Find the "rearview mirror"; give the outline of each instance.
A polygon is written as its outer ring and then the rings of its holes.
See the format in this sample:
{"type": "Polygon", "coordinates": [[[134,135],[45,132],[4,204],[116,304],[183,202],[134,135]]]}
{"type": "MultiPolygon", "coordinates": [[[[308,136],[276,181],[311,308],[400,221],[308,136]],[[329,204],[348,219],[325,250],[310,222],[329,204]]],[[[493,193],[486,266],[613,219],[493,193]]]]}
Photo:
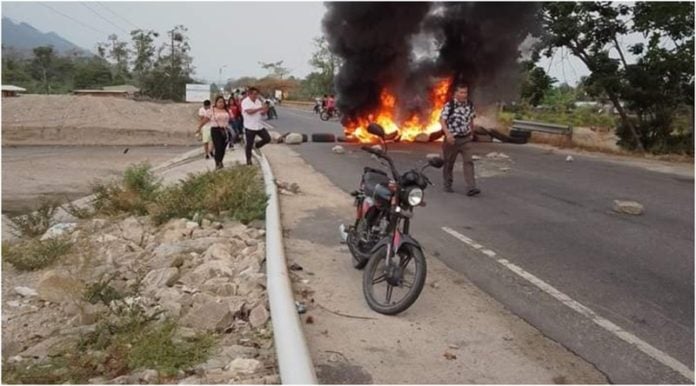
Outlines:
{"type": "Polygon", "coordinates": [[[378,137],[384,139],[385,135],[384,129],[378,124],[376,123],[372,123],[368,125],[367,129],[368,133],[369,133],[378,137]]]}

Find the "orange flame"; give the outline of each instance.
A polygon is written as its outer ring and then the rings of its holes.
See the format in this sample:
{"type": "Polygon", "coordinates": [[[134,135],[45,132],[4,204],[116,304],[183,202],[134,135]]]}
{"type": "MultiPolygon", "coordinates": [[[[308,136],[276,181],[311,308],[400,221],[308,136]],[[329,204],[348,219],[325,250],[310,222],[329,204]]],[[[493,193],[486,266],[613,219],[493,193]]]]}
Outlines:
{"type": "Polygon", "coordinates": [[[397,99],[392,93],[385,89],[381,91],[379,108],[374,112],[364,117],[360,117],[347,125],[344,129],[346,137],[356,139],[360,142],[367,143],[377,142],[377,138],[367,132],[367,127],[370,123],[374,122],[382,126],[388,137],[396,138],[404,142],[413,142],[417,140],[425,142],[432,138],[432,134],[439,132],[441,128],[439,121],[440,113],[448,99],[448,92],[452,79],[448,78],[440,81],[432,88],[429,96],[430,110],[427,115],[427,121],[423,121],[422,117],[415,113],[408,118],[399,123],[395,120],[397,99]]]}

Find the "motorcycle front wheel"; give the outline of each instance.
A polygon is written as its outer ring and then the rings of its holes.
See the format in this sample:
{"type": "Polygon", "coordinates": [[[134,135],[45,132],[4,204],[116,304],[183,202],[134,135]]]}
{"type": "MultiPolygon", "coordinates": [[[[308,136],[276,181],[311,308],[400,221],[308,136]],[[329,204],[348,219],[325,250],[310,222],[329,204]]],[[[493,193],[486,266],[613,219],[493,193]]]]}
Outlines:
{"type": "Polygon", "coordinates": [[[413,245],[408,244],[403,246],[392,259],[391,268],[386,265],[386,247],[379,248],[370,258],[363,274],[363,293],[370,308],[379,313],[387,315],[396,315],[408,309],[417,299],[424,287],[427,269],[425,257],[421,249],[413,245]]]}

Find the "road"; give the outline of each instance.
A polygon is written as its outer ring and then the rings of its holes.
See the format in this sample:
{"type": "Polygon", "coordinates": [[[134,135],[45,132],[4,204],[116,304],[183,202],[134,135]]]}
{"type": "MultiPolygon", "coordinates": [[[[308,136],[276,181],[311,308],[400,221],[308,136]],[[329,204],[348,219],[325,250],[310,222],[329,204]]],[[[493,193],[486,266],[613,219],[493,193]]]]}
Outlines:
{"type": "MultiPolygon", "coordinates": [[[[455,169],[455,194],[443,193],[439,171],[428,171],[435,185],[426,192],[427,208],[417,209],[412,231],[430,256],[436,256],[451,268],[462,273],[508,308],[547,335],[592,363],[614,383],[693,383],[694,341],[694,176],[651,171],[629,163],[609,161],[599,157],[575,155],[573,162],[566,162],[563,151],[548,152],[537,147],[492,143],[476,143],[474,149],[483,159],[477,162],[478,181],[483,193],[474,199],[465,196],[460,164],[455,169]],[[628,199],[640,202],[645,206],[644,216],[631,216],[614,213],[611,209],[615,199],[628,199]],[[492,152],[504,152],[510,159],[492,160],[485,156],[492,152]]],[[[306,161],[346,192],[355,190],[364,165],[379,165],[355,145],[346,145],[348,152],[343,155],[332,154],[330,144],[309,143],[295,148],[306,161]]],[[[342,133],[338,122],[322,122],[311,112],[278,108],[280,119],[268,122],[281,132],[342,133]]],[[[389,148],[398,168],[413,167],[428,154],[440,151],[438,144],[395,144],[389,148]]]]}

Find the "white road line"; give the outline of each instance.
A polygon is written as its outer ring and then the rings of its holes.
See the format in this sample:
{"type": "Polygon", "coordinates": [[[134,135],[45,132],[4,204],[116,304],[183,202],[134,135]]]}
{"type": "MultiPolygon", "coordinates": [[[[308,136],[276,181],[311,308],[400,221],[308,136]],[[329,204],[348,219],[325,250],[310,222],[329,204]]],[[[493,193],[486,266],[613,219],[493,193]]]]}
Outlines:
{"type": "Polygon", "coordinates": [[[691,381],[694,382],[694,372],[687,366],[672,357],[666,353],[654,347],[608,320],[600,316],[595,312],[589,308],[574,300],[567,295],[530,273],[505,259],[496,257],[496,253],[489,249],[480,249],[483,247],[471,239],[448,227],[442,227],[442,230],[468,245],[480,251],[485,255],[491,258],[503,266],[534,285],[543,291],[577,312],[593,321],[593,322],[619,338],[632,345],[652,358],[677,372],[691,381]]]}

